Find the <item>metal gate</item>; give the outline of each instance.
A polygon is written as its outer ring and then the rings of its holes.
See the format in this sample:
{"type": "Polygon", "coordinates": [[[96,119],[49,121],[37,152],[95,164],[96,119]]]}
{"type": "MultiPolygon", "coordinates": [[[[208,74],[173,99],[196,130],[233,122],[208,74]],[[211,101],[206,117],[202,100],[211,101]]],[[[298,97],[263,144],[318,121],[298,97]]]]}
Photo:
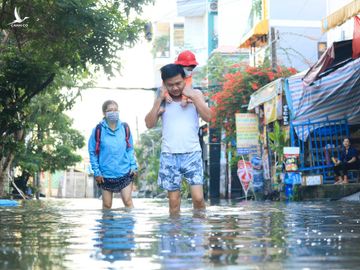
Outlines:
{"type": "Polygon", "coordinates": [[[330,183],[334,181],[333,166],[333,162],[331,161],[331,157],[335,157],[339,158],[343,140],[345,137],[349,137],[349,127],[346,119],[341,119],[337,120],[329,120],[314,122],[309,121],[305,123],[300,123],[295,125],[291,123],[290,133],[291,139],[291,146],[300,147],[299,170],[305,174],[322,174],[324,183],[330,183]],[[306,141],[299,139],[304,138],[303,134],[308,133],[306,141]],[[295,133],[295,129],[297,130],[297,134],[295,133]]]}

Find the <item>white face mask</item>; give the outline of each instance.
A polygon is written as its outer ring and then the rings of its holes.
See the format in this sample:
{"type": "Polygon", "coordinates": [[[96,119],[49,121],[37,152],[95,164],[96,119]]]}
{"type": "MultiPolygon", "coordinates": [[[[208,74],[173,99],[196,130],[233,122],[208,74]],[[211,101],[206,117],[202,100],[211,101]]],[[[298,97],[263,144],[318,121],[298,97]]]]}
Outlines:
{"type": "Polygon", "coordinates": [[[187,68],[183,68],[184,72],[186,77],[188,77],[192,76],[192,71],[190,70],[185,69],[187,68]]]}

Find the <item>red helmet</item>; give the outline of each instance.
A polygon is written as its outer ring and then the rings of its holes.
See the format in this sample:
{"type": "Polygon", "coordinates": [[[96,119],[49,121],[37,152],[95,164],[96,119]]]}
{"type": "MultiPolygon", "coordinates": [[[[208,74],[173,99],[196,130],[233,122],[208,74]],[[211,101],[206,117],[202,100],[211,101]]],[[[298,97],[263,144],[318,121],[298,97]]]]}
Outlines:
{"type": "Polygon", "coordinates": [[[182,52],[178,55],[177,61],[176,59],[175,64],[181,65],[184,66],[196,66],[198,65],[198,61],[197,63],[195,56],[191,51],[187,50],[182,52]]]}

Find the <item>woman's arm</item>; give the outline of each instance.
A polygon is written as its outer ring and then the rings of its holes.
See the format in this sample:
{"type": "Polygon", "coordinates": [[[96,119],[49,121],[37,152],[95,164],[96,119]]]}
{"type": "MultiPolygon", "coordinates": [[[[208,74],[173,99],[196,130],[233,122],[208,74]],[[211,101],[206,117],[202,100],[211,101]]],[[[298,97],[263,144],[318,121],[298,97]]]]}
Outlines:
{"type": "Polygon", "coordinates": [[[358,154],[356,149],[352,147],[349,149],[350,153],[349,153],[351,158],[348,162],[347,160],[347,163],[355,163],[357,160],[357,156],[358,154]]]}
{"type": "Polygon", "coordinates": [[[99,161],[98,156],[96,153],[96,144],[95,133],[95,129],[93,130],[88,142],[88,149],[90,160],[91,167],[94,173],[94,177],[101,176],[101,173],[99,167],[99,161]]]}

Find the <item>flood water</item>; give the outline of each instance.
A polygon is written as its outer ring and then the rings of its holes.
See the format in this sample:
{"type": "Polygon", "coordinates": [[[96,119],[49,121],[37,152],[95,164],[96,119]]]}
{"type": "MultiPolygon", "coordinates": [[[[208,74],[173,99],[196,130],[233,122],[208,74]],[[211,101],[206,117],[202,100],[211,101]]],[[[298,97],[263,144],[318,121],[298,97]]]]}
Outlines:
{"type": "Polygon", "coordinates": [[[346,202],[312,202],[300,203],[240,201],[221,201],[208,206],[205,214],[193,213],[190,201],[183,201],[181,215],[176,218],[169,218],[167,200],[139,199],[134,200],[136,208],[129,212],[122,208],[120,199],[114,199],[115,210],[107,211],[101,210],[101,201],[97,199],[83,199],[59,200],[26,201],[19,207],[0,207],[0,269],[186,269],[360,269],[360,203],[346,202]]]}

